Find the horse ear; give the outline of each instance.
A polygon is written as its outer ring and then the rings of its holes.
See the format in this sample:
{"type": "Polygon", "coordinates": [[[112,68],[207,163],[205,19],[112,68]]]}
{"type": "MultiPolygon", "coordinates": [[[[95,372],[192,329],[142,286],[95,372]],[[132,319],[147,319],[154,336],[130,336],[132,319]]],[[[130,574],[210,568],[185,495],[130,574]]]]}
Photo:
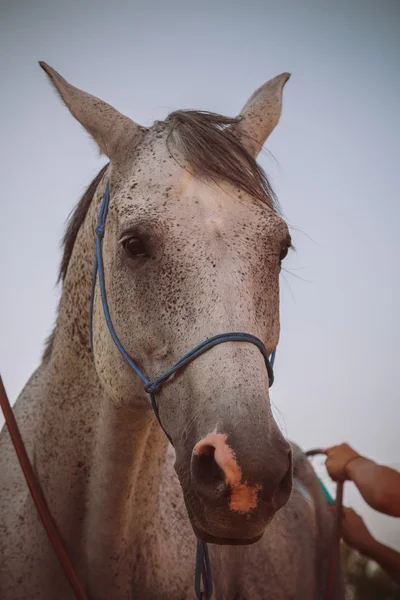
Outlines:
{"type": "Polygon", "coordinates": [[[98,98],[78,89],[70,84],[57,72],[44,62],[39,62],[40,66],[46,73],[67,107],[73,115],[96,141],[102,153],[109,157],[111,161],[118,161],[123,159],[128,149],[135,144],[135,140],[145,129],[135,123],[108,104],[98,98]]]}
{"type": "Polygon", "coordinates": [[[290,73],[283,73],[269,81],[255,91],[241,111],[240,115],[241,119],[235,128],[238,133],[242,143],[255,159],[263,147],[263,145],[278,123],[281,114],[282,104],[283,87],[290,77],[290,73]]]}

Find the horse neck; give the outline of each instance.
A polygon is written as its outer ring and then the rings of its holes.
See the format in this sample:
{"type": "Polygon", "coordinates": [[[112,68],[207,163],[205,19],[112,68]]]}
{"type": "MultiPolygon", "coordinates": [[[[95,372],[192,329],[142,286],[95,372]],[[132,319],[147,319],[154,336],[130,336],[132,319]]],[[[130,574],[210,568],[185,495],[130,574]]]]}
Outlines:
{"type": "Polygon", "coordinates": [[[157,522],[160,474],[164,462],[159,458],[166,452],[167,442],[150,409],[140,410],[115,405],[107,396],[97,377],[90,345],[88,318],[92,272],[95,253],[94,229],[99,198],[98,193],[78,234],[64,283],[59,312],[50,356],[42,366],[43,395],[35,442],[35,465],[49,505],[62,532],[71,539],[71,545],[76,552],[83,551],[87,557],[88,549],[106,547],[109,553],[121,538],[121,529],[134,535],[135,523],[157,522]],[[76,547],[76,539],[81,540],[86,549],[76,547]],[[101,537],[107,538],[107,544],[102,543],[101,537]]]}

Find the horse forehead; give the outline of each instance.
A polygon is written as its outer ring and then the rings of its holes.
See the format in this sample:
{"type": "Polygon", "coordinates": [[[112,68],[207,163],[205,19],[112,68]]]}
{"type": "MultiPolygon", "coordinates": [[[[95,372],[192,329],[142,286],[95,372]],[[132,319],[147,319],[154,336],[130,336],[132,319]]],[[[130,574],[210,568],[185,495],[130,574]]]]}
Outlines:
{"type": "Polygon", "coordinates": [[[169,165],[163,164],[160,170],[137,168],[124,183],[123,191],[115,207],[120,217],[130,219],[139,209],[140,216],[152,218],[162,215],[166,219],[171,218],[185,221],[190,213],[197,224],[201,224],[218,232],[222,231],[224,225],[231,226],[245,224],[248,234],[252,229],[260,234],[266,228],[272,233],[286,227],[285,223],[274,211],[237,189],[227,182],[221,181],[217,183],[192,173],[189,168],[183,168],[177,164],[169,165]]]}
{"type": "Polygon", "coordinates": [[[138,204],[143,204],[148,208],[152,207],[157,208],[165,201],[172,198],[179,198],[188,195],[188,190],[195,178],[191,172],[189,163],[181,156],[172,157],[169,153],[164,140],[156,140],[154,145],[147,144],[138,154],[133,161],[129,172],[125,170],[116,174],[117,186],[119,188],[117,210],[123,212],[133,208],[138,204]]]}
{"type": "Polygon", "coordinates": [[[215,182],[210,179],[193,173],[189,160],[176,150],[171,154],[167,146],[165,133],[150,132],[149,137],[137,154],[130,173],[124,173],[121,189],[123,190],[118,202],[117,210],[120,216],[126,215],[130,217],[140,205],[148,215],[157,214],[169,215],[185,219],[189,212],[194,213],[218,233],[222,230],[224,224],[245,221],[248,231],[252,229],[258,232],[267,229],[272,234],[282,235],[282,229],[287,230],[286,224],[272,209],[256,200],[226,181],[215,182]]]}

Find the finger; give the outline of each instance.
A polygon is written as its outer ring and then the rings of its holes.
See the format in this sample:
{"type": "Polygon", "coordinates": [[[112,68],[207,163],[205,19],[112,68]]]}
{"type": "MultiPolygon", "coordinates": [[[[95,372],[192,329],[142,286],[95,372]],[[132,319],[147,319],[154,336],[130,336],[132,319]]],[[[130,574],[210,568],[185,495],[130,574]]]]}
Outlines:
{"type": "Polygon", "coordinates": [[[329,447],[324,450],[324,453],[328,455],[337,450],[339,447],[338,445],[334,445],[334,446],[329,447]]]}

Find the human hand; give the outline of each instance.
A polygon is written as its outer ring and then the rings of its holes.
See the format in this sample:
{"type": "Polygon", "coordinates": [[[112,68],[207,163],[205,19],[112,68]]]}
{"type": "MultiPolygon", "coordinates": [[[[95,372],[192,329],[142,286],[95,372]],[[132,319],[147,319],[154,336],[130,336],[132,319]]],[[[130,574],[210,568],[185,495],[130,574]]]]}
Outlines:
{"type": "Polygon", "coordinates": [[[362,518],[352,509],[344,507],[343,511],[342,528],[342,537],[349,546],[364,553],[368,553],[376,542],[372,535],[371,535],[362,518]]]}
{"type": "Polygon", "coordinates": [[[346,472],[346,468],[349,463],[355,459],[360,457],[360,455],[346,443],[342,443],[342,444],[329,448],[324,451],[327,456],[326,463],[326,467],[331,478],[335,481],[345,481],[348,477],[346,472]]]}

